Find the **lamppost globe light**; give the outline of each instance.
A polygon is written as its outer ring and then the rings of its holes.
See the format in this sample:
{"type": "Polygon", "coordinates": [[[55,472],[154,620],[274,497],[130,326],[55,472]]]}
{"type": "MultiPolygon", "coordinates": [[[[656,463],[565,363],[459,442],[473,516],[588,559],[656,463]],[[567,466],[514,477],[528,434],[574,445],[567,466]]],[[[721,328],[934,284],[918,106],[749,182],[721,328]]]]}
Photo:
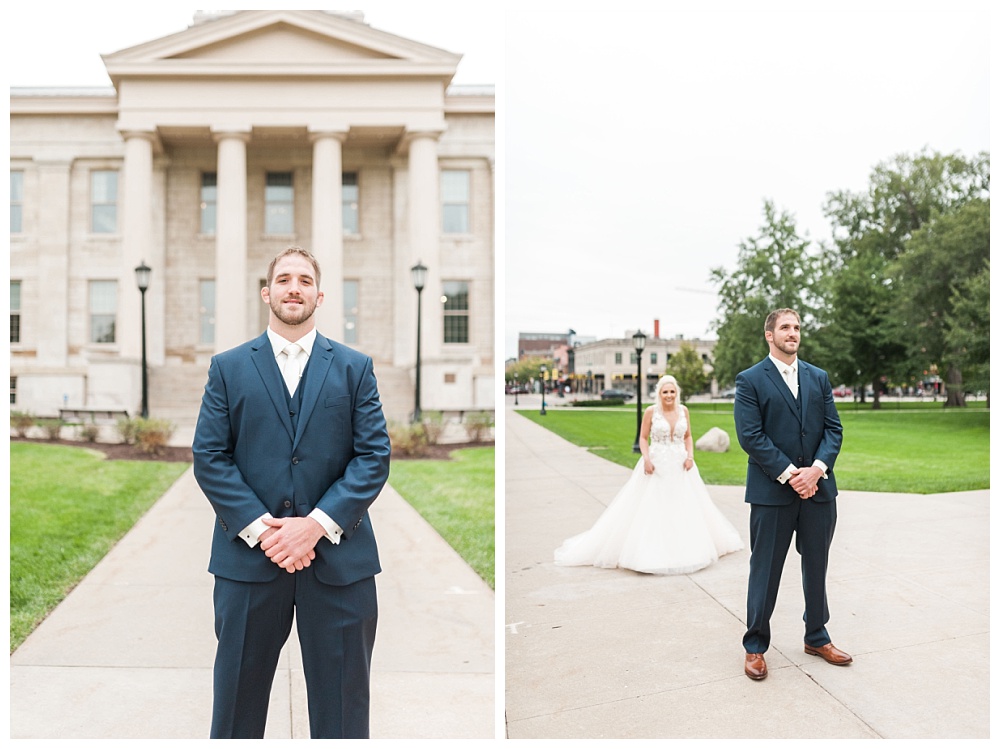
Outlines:
{"type": "Polygon", "coordinates": [[[411,275],[414,286],[418,292],[422,291],[425,285],[427,272],[428,268],[421,263],[418,259],[418,263],[411,268],[411,275]]]}
{"type": "Polygon", "coordinates": [[[641,330],[637,330],[632,337],[634,347],[639,354],[641,354],[645,347],[646,341],[646,335],[641,330]]]}
{"type": "Polygon", "coordinates": [[[147,266],[143,260],[140,265],[135,268],[136,278],[138,287],[141,292],[145,292],[149,286],[151,272],[151,268],[147,266]]]}

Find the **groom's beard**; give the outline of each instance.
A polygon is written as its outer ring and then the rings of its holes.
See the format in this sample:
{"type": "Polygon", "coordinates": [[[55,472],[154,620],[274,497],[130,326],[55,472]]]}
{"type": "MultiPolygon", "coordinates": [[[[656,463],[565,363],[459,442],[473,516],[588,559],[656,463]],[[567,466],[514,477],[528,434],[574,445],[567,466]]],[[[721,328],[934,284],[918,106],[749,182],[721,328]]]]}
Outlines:
{"type": "Polygon", "coordinates": [[[775,346],[782,352],[790,356],[797,356],[798,346],[798,341],[791,342],[787,341],[777,342],[776,340],[775,346]]]}
{"type": "Polygon", "coordinates": [[[308,320],[313,314],[317,306],[315,301],[311,302],[305,298],[295,297],[301,299],[302,303],[296,307],[286,308],[282,306],[282,302],[276,300],[272,297],[270,301],[270,307],[275,316],[282,322],[288,325],[298,325],[308,320]]]}

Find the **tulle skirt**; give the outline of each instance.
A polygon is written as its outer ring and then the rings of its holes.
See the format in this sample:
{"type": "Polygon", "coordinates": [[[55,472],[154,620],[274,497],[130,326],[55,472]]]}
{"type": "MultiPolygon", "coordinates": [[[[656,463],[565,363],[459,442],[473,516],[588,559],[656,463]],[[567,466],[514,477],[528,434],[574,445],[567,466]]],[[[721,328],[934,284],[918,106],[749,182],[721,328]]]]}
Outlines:
{"type": "Polygon", "coordinates": [[[738,532],[713,503],[695,465],[688,472],[682,468],[686,453],[673,447],[654,445],[649,453],[656,469],[649,475],[645,474],[641,457],[631,476],[591,529],[567,540],[555,552],[555,564],[567,566],[588,565],[607,568],[620,567],[651,574],[685,574],[704,568],[726,554],[743,548],[744,544],[738,532]]]}

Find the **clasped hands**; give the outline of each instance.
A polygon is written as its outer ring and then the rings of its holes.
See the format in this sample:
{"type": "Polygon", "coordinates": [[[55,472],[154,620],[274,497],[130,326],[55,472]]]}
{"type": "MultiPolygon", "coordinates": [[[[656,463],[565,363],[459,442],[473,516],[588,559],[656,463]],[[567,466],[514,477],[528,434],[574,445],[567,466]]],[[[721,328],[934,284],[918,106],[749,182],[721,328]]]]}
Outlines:
{"type": "Polygon", "coordinates": [[[823,475],[823,470],[817,466],[812,466],[808,467],[791,469],[791,477],[788,483],[799,495],[803,499],[808,499],[815,495],[818,489],[818,481],[823,475]]]}
{"type": "Polygon", "coordinates": [[[260,545],[266,556],[273,562],[290,573],[301,570],[310,565],[315,556],[315,546],[326,533],[322,526],[315,520],[309,517],[285,517],[283,518],[264,518],[263,522],[270,527],[260,535],[260,545]]]}

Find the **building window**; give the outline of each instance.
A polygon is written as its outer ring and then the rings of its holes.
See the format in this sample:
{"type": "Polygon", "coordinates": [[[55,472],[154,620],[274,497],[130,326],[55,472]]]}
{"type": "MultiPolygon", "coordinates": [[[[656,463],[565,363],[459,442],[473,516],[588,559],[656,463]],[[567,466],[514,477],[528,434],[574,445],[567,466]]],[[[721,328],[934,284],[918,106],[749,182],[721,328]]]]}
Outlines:
{"type": "Polygon", "coordinates": [[[650,364],[653,365],[657,364],[658,359],[657,357],[657,353],[655,352],[651,352],[650,355],[650,364]]]}
{"type": "Polygon", "coordinates": [[[215,279],[204,279],[199,281],[199,343],[204,344],[214,344],[215,336],[215,279]]]}
{"type": "Polygon", "coordinates": [[[622,356],[621,352],[616,352],[615,355],[615,364],[618,365],[622,364],[622,356]]]}
{"type": "Polygon", "coordinates": [[[118,172],[105,170],[96,170],[91,172],[91,232],[96,233],[115,233],[117,229],[118,172]]]}
{"type": "Polygon", "coordinates": [[[16,405],[17,378],[16,376],[10,376],[10,405],[16,405]]]}
{"type": "Polygon", "coordinates": [[[630,353],[630,364],[635,365],[637,362],[637,355],[634,351],[630,353]]]}
{"type": "Polygon", "coordinates": [[[343,343],[357,343],[358,339],[358,332],[357,328],[358,320],[359,303],[358,299],[359,293],[359,281],[355,280],[344,280],[343,285],[343,319],[344,323],[343,338],[343,343]]]}
{"type": "Polygon", "coordinates": [[[10,171],[10,233],[21,233],[23,230],[22,222],[23,210],[23,181],[24,173],[21,171],[10,171]]]}
{"type": "Polygon", "coordinates": [[[343,231],[344,235],[359,235],[359,195],[358,174],[354,172],[344,172],[342,176],[342,211],[343,231]]]}
{"type": "Polygon", "coordinates": [[[117,301],[117,281],[89,281],[90,339],[91,343],[115,343],[115,336],[117,301]]]}
{"type": "Polygon", "coordinates": [[[21,281],[10,281],[10,343],[19,343],[21,339],[20,326],[21,286],[21,281]]]}
{"type": "Polygon", "coordinates": [[[469,234],[470,171],[465,170],[442,170],[441,175],[442,219],[442,232],[450,234],[469,234]]]}
{"type": "Polygon", "coordinates": [[[294,192],[291,172],[269,172],[266,176],[265,201],[265,230],[266,234],[289,235],[294,233],[294,213],[293,209],[294,192]]]}
{"type": "Polygon", "coordinates": [[[469,299],[468,282],[462,281],[444,281],[442,300],[444,308],[444,343],[469,343],[469,299]]]}
{"type": "Polygon", "coordinates": [[[207,172],[201,174],[200,207],[200,233],[206,235],[214,235],[216,231],[217,203],[217,174],[213,172],[207,172]]]}

